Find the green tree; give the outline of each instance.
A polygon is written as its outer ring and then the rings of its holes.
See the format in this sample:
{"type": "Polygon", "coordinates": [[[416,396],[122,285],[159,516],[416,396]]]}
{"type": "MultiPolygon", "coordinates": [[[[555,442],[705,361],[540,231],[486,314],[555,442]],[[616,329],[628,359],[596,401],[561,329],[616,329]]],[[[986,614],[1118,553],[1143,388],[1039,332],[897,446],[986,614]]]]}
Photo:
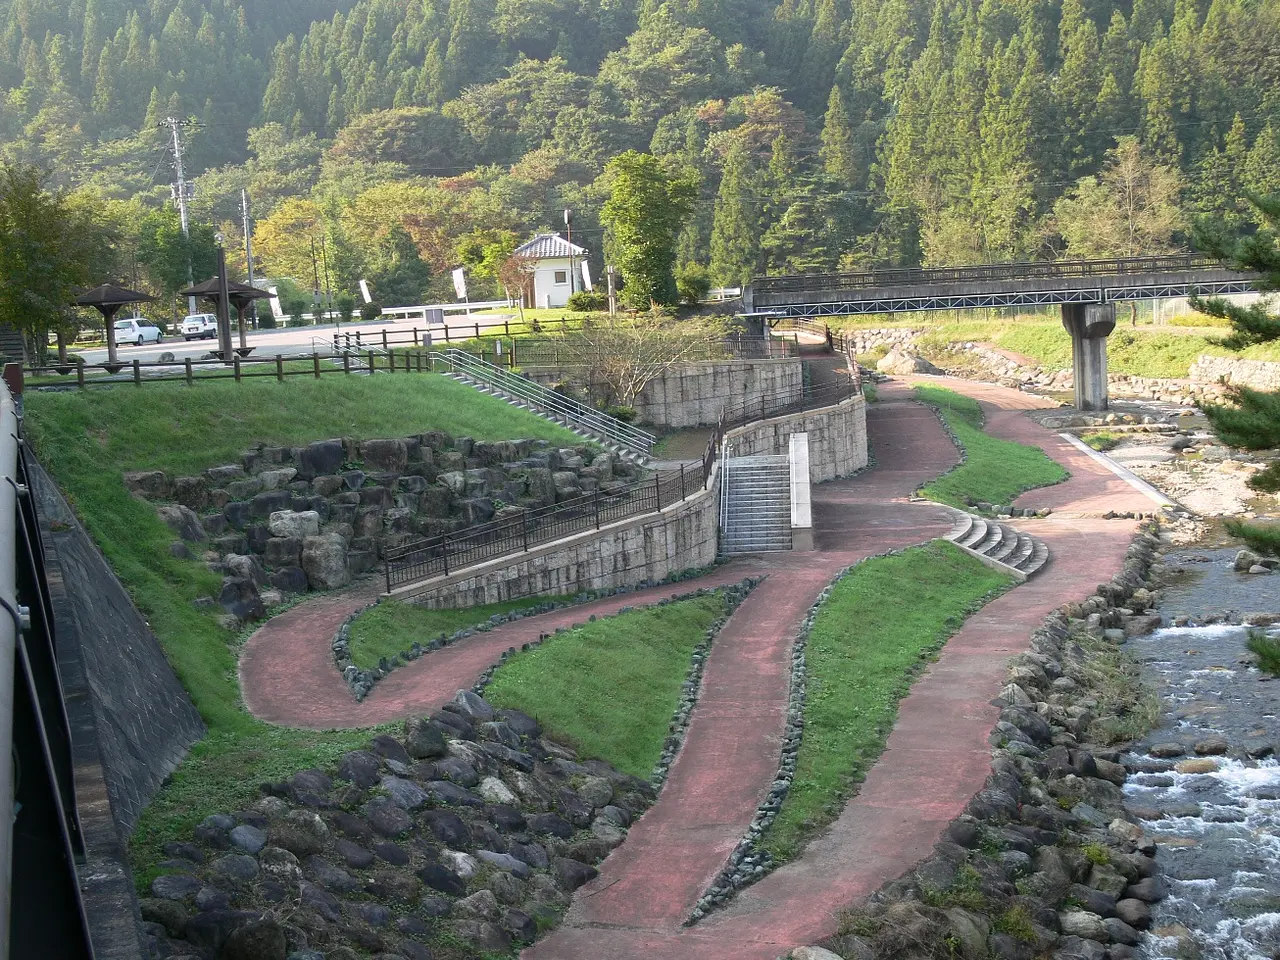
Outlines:
{"type": "Polygon", "coordinates": [[[190,280],[199,282],[217,273],[217,247],[214,227],[203,223],[190,223],[189,238],[183,234],[178,214],[169,207],[148,213],[137,226],[137,259],[156,292],[171,300],[176,300],[178,290],[186,286],[190,280]]]}
{"type": "Polygon", "coordinates": [[[673,271],[677,238],[697,195],[697,185],[688,178],[670,175],[656,157],[635,151],[628,151],[608,162],[603,177],[609,195],[601,210],[601,220],[607,228],[614,261],[621,270],[625,286],[622,293],[623,302],[636,309],[644,309],[653,304],[672,304],[678,297],[673,271]]]}
{"type": "Polygon", "coordinates": [[[857,166],[857,149],[854,130],[840,85],[836,84],[831,88],[823,125],[819,157],[826,175],[836,182],[851,186],[859,182],[860,172],[857,166]]]}
{"type": "Polygon", "coordinates": [[[743,142],[736,141],[726,157],[718,195],[715,203],[711,244],[711,272],[715,282],[725,286],[740,286],[749,282],[759,263],[761,223],[757,180],[751,156],[743,142]]]}
{"type": "Polygon", "coordinates": [[[101,255],[110,238],[86,211],[69,203],[66,194],[47,190],[48,174],[33,166],[0,165],[0,324],[28,335],[41,351],[47,341],[47,332],[67,327],[76,290],[107,279],[97,274],[100,264],[110,260],[101,255]]]}
{"type": "MultiPolygon", "coordinates": [[[[1277,241],[1277,234],[1280,230],[1280,193],[1266,196],[1253,195],[1248,198],[1265,226],[1252,233],[1231,232],[1219,219],[1207,219],[1198,224],[1196,243],[1241,270],[1259,274],[1255,287],[1261,291],[1280,291],[1280,246],[1277,241]]],[[[1280,316],[1271,313],[1271,305],[1265,300],[1242,306],[1220,298],[1193,298],[1190,303],[1200,312],[1229,321],[1232,333],[1217,342],[1230,349],[1239,350],[1252,345],[1280,339],[1280,316]]],[[[1225,422],[1230,418],[1221,413],[1220,418],[1225,422]]]]}

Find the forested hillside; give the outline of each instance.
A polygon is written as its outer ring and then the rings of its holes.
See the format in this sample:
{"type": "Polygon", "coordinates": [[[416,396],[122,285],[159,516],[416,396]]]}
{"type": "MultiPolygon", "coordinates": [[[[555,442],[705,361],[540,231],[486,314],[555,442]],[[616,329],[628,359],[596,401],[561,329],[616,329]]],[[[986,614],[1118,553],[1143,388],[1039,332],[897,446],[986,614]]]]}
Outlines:
{"type": "Polygon", "coordinates": [[[135,224],[138,205],[161,206],[173,175],[160,118],[186,116],[198,221],[233,232],[242,188],[252,195],[264,268],[280,274],[311,275],[310,239],[319,234],[342,286],[372,276],[390,300],[444,293],[447,269],[464,262],[482,283],[500,252],[537,227],[557,227],[565,206],[575,209],[575,232],[599,261],[605,241],[597,217],[606,191],[599,178],[607,159],[630,148],[664,157],[673,174],[697,179],[699,198],[680,239],[679,260],[709,266],[714,279],[734,284],[753,273],[886,263],[953,263],[1167,250],[1185,243],[1191,217],[1210,212],[1244,224],[1246,191],[1280,189],[1280,0],[782,0],[148,0],[0,0],[0,139],[3,158],[46,164],[63,186],[84,187],[109,200],[102,215],[135,224]]]}

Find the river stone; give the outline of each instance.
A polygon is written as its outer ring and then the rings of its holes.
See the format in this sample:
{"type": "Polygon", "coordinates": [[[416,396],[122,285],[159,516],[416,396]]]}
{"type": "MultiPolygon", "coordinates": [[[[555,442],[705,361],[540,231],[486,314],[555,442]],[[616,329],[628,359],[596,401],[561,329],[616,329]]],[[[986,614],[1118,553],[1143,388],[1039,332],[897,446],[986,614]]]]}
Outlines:
{"type": "Polygon", "coordinates": [[[1104,919],[1096,914],[1078,910],[1068,910],[1060,913],[1059,918],[1061,930],[1064,936],[1076,936],[1084,939],[1108,942],[1110,938],[1104,919]]]}
{"type": "Polygon", "coordinates": [[[338,763],[338,778],[352,781],[359,787],[367,789],[378,783],[378,774],[380,767],[380,761],[378,757],[368,751],[360,750],[346,752],[338,763]]]}
{"type": "Polygon", "coordinates": [[[518,802],[516,797],[501,779],[491,776],[483,779],[480,783],[478,789],[479,795],[490,803],[504,805],[514,805],[518,802]]]}
{"type": "Polygon", "coordinates": [[[1194,746],[1194,752],[1200,756],[1219,756],[1227,753],[1230,748],[1229,742],[1221,736],[1211,736],[1197,742],[1194,746]]]}
{"type": "Polygon", "coordinates": [[[482,950],[504,955],[511,950],[510,936],[495,923],[486,921],[462,920],[452,925],[455,935],[473,947],[482,950]]]}
{"type": "Polygon", "coordinates": [[[1137,899],[1149,904],[1158,902],[1168,897],[1168,886],[1160,877],[1147,877],[1129,887],[1125,892],[1127,897],[1137,899]]]}
{"type": "Polygon", "coordinates": [[[424,822],[439,841],[452,848],[458,849],[468,847],[473,844],[472,833],[464,821],[455,814],[447,811],[437,810],[431,810],[422,815],[424,822]]]}
{"type": "Polygon", "coordinates": [[[461,851],[447,849],[440,852],[440,861],[464,880],[470,880],[479,871],[479,866],[475,857],[461,851]]]}
{"type": "Polygon", "coordinates": [[[1108,952],[1104,945],[1095,941],[1074,936],[1065,936],[1058,945],[1057,949],[1053,955],[1056,960],[1107,960],[1108,952]]]}
{"type": "Polygon", "coordinates": [[[296,809],[290,811],[282,822],[271,824],[270,835],[273,844],[289,851],[299,857],[305,857],[319,852],[324,849],[329,837],[329,832],[323,820],[313,811],[296,809]]]}
{"type": "Polygon", "coordinates": [[[306,538],[318,536],[320,524],[319,513],[311,510],[300,512],[283,510],[272,513],[269,518],[268,526],[273,537],[305,540],[306,538]]]}
{"type": "Polygon", "coordinates": [[[258,855],[258,863],[263,872],[283,883],[291,885],[301,879],[302,873],[301,866],[297,857],[288,850],[278,847],[266,847],[258,855]]]}
{"type": "Polygon", "coordinates": [[[480,920],[496,920],[500,915],[500,909],[497,900],[492,892],[487,889],[483,889],[468,897],[460,900],[454,905],[454,912],[461,917],[480,920]]]}
{"type": "Polygon", "coordinates": [[[1129,898],[1117,902],[1115,912],[1118,918],[1131,927],[1141,930],[1147,929],[1151,926],[1152,920],[1151,910],[1147,903],[1137,899],[1129,898]]]}
{"type": "Polygon", "coordinates": [[[343,838],[339,838],[334,845],[335,852],[340,856],[349,867],[356,869],[366,869],[374,862],[374,854],[362,846],[350,840],[343,838]]]}
{"type": "Polygon", "coordinates": [[[200,890],[203,885],[201,881],[187,874],[170,874],[156,877],[152,882],[151,890],[155,897],[165,900],[175,901],[191,899],[200,890]]]}
{"type": "Polygon", "coordinates": [[[441,863],[429,863],[416,871],[417,875],[427,887],[439,892],[455,896],[459,896],[466,892],[466,882],[456,873],[441,863]]]}
{"type": "Polygon", "coordinates": [[[511,855],[487,850],[477,850],[476,857],[499,870],[513,874],[524,880],[530,876],[529,864],[511,855]]]}
{"type": "Polygon", "coordinates": [[[415,759],[428,759],[443,756],[447,753],[447,745],[441,732],[424,717],[416,717],[405,721],[404,730],[404,745],[409,756],[415,759]]]}
{"type": "Polygon", "coordinates": [[[387,837],[396,837],[407,833],[412,827],[412,820],[406,812],[389,797],[375,797],[364,804],[361,810],[370,825],[377,833],[387,837]]]}
{"type": "Polygon", "coordinates": [[[1185,755],[1185,748],[1180,744],[1173,742],[1161,742],[1153,745],[1148,751],[1151,756],[1158,758],[1175,758],[1185,755]]]}
{"type": "Polygon", "coordinates": [[[1211,773],[1217,770],[1219,766],[1219,762],[1213,759],[1205,758],[1203,759],[1192,759],[1181,761],[1175,765],[1175,769],[1178,773],[1185,774],[1206,774],[1211,773]]]}
{"type": "Polygon", "coordinates": [[[613,800],[613,788],[609,781],[602,777],[588,777],[578,789],[578,794],[595,809],[599,809],[608,805],[613,800]]]}
{"type": "Polygon", "coordinates": [[[416,810],[426,803],[428,796],[419,786],[411,781],[392,776],[382,777],[381,786],[397,805],[408,811],[416,810]]]}
{"type": "Polygon", "coordinates": [[[230,837],[232,846],[251,855],[257,854],[266,845],[267,835],[262,829],[249,825],[243,824],[231,830],[230,837]]]}
{"type": "Polygon", "coordinates": [[[1108,829],[1111,834],[1122,840],[1136,844],[1142,839],[1144,832],[1141,826],[1118,818],[1109,823],[1108,829]]]}
{"type": "Polygon", "coordinates": [[[1141,941],[1141,934],[1131,926],[1119,918],[1109,918],[1104,921],[1109,937],[1112,942],[1126,945],[1135,946],[1141,941]]]}
{"type": "Polygon", "coordinates": [[[360,882],[350,874],[320,856],[311,856],[306,859],[306,872],[314,881],[327,890],[334,893],[348,893],[360,888],[360,882]]]}
{"type": "Polygon", "coordinates": [[[554,860],[553,869],[557,880],[565,891],[572,892],[598,875],[598,871],[593,867],[569,858],[559,857],[554,860]]]}
{"type": "Polygon", "coordinates": [[[304,540],[302,554],[302,568],[306,573],[310,586],[316,590],[330,590],[340,588],[350,583],[351,575],[348,565],[347,548],[346,542],[339,535],[328,535],[309,537],[304,540]]]}

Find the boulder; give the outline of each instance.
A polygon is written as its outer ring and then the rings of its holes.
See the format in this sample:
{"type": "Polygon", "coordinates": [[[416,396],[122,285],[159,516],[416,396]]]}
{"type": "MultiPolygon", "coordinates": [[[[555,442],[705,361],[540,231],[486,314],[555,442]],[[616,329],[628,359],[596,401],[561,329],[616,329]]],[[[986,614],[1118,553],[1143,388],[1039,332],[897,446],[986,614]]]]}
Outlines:
{"type": "Polygon", "coordinates": [[[360,445],[360,453],[366,469],[376,472],[403,473],[408,463],[408,448],[404,440],[396,439],[367,440],[360,445]]]}
{"type": "Polygon", "coordinates": [[[290,566],[278,570],[270,575],[270,581],[272,586],[285,593],[305,593],[308,588],[308,581],[306,573],[298,566],[290,566]]]}
{"type": "Polygon", "coordinates": [[[288,949],[286,934],[280,923],[271,917],[259,920],[251,921],[233,930],[226,940],[219,955],[220,960],[285,960],[288,949]]]}
{"type": "Polygon", "coordinates": [[[336,439],[314,442],[296,451],[294,458],[297,465],[298,475],[301,479],[311,480],[319,476],[338,473],[342,468],[345,457],[345,449],[341,440],[336,439]]]}
{"type": "Polygon", "coordinates": [[[252,579],[236,577],[226,577],[218,598],[218,602],[226,612],[242,621],[252,621],[262,619],[266,614],[266,608],[255,583],[252,579]]]}
{"type": "Polygon", "coordinates": [[[258,475],[264,490],[273,490],[286,487],[297,477],[297,470],[291,467],[265,471],[258,475]]]}
{"type": "Polygon", "coordinates": [[[271,513],[267,524],[273,537],[300,539],[319,536],[320,516],[314,511],[294,512],[289,509],[271,513]]]}
{"type": "Polygon", "coordinates": [[[192,509],[183,505],[173,506],[166,505],[157,508],[160,519],[184,541],[195,542],[205,539],[205,532],[198,517],[192,509]]]}
{"type": "Polygon", "coordinates": [[[165,499],[170,495],[171,489],[170,481],[167,475],[159,470],[124,473],[124,482],[130,492],[151,499],[165,499]]]}
{"type": "Polygon", "coordinates": [[[918,354],[913,354],[895,347],[877,363],[877,370],[882,373],[894,375],[929,374],[938,375],[941,371],[918,354]]]}
{"type": "Polygon", "coordinates": [[[351,577],[348,565],[347,546],[342,537],[334,535],[324,535],[305,538],[303,543],[302,554],[302,568],[312,589],[319,590],[328,590],[340,588],[350,583],[351,577]]]}
{"type": "Polygon", "coordinates": [[[171,493],[172,499],[179,504],[195,510],[204,510],[210,505],[209,487],[204,477],[194,477],[179,477],[174,479],[171,493]]]}
{"type": "Polygon", "coordinates": [[[229,573],[234,577],[252,580],[257,587],[261,588],[267,586],[268,580],[266,573],[256,557],[234,553],[226,556],[224,562],[229,573]]]}
{"type": "Polygon", "coordinates": [[[297,567],[300,562],[303,543],[302,539],[294,537],[273,537],[266,542],[263,559],[266,565],[275,569],[297,567]]]}

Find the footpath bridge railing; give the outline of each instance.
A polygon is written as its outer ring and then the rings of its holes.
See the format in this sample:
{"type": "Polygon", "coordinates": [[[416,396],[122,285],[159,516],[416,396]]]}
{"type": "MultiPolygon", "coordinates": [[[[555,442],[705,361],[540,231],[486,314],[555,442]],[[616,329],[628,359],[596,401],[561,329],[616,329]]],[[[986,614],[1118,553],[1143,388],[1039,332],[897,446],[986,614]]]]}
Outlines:
{"type": "Polygon", "coordinates": [[[34,502],[29,490],[18,409],[7,385],[0,383],[0,957],[90,958],[93,954],[87,918],[75,866],[85,861],[85,847],[76,804],[71,735],[57,666],[52,603],[45,578],[43,549],[34,502]]]}
{"type": "Polygon", "coordinates": [[[489,560],[518,555],[548,543],[626,519],[656,513],[707,488],[727,431],[759,420],[833,406],[859,393],[862,388],[856,374],[833,383],[778,392],[723,411],[705,448],[701,462],[661,471],[650,477],[614,490],[593,492],[558,504],[527,510],[518,515],[467,528],[456,533],[415,540],[386,552],[386,589],[389,594],[395,589],[440,577],[489,560]]]}
{"type": "Polygon", "coordinates": [[[1225,269],[1220,259],[1207,255],[1194,253],[1149,257],[1047,261],[937,268],[889,268],[870,271],[756,278],[752,282],[752,290],[756,296],[854,289],[868,289],[976,282],[1013,282],[1025,280],[1086,278],[1190,272],[1225,269]]]}

